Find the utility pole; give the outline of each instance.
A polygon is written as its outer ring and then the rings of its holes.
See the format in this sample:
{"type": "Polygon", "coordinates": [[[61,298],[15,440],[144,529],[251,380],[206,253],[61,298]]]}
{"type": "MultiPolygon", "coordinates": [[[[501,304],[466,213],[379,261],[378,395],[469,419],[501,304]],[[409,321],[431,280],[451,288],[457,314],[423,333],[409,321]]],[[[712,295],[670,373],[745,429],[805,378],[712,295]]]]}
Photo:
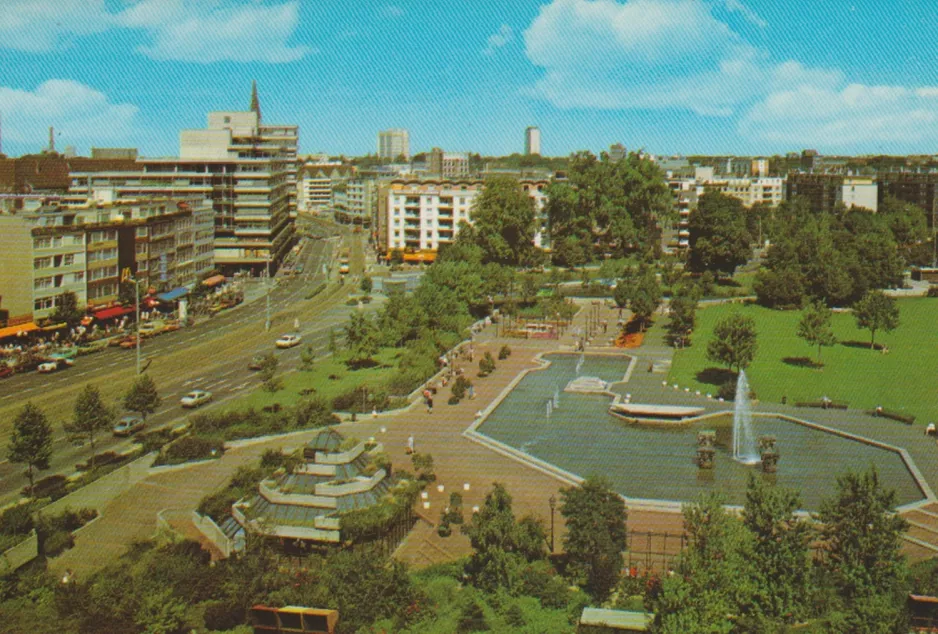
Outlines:
{"type": "Polygon", "coordinates": [[[141,373],[141,353],[140,314],[140,307],[139,284],[136,278],[131,278],[132,283],[134,284],[135,290],[136,328],[137,332],[136,333],[136,374],[138,377],[141,373]]]}
{"type": "Polygon", "coordinates": [[[270,257],[270,253],[268,250],[267,259],[267,267],[266,271],[267,281],[266,306],[266,310],[265,331],[269,331],[271,324],[271,313],[270,296],[271,288],[270,257]]]}

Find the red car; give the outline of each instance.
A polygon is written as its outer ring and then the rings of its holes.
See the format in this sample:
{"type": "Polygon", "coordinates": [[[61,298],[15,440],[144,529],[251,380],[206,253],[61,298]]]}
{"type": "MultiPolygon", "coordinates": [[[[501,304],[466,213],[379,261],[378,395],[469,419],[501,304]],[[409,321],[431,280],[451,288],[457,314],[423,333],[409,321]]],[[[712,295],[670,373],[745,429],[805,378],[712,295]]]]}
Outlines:
{"type": "Polygon", "coordinates": [[[5,365],[0,365],[0,379],[5,378],[11,377],[14,373],[13,368],[8,365],[4,364],[5,365]]]}

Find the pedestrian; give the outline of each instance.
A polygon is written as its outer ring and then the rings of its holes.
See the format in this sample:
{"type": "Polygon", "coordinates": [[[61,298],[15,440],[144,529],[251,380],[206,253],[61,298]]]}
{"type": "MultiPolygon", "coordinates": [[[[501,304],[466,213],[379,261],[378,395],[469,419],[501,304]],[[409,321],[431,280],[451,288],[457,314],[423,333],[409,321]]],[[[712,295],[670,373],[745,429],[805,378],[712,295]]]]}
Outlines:
{"type": "Polygon", "coordinates": [[[415,443],[414,436],[410,435],[407,442],[407,446],[406,453],[409,454],[413,454],[415,451],[415,443]]]}
{"type": "Polygon", "coordinates": [[[295,331],[299,331],[300,327],[300,322],[298,318],[295,318],[294,321],[294,329],[295,331]]]}
{"type": "Polygon", "coordinates": [[[470,384],[468,391],[470,401],[471,400],[475,398],[474,390],[474,386],[470,384]]]}
{"type": "Polygon", "coordinates": [[[432,397],[427,399],[427,410],[429,414],[432,414],[433,408],[433,401],[432,397]]]}

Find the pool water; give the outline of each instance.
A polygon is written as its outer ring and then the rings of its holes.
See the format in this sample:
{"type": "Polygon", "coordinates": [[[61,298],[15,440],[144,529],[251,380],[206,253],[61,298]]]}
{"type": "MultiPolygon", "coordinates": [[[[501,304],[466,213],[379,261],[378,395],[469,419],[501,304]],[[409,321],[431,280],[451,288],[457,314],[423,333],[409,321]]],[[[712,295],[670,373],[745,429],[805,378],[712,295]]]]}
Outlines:
{"type": "MultiPolygon", "coordinates": [[[[596,474],[605,476],[620,494],[633,498],[693,502],[700,494],[719,490],[729,504],[743,504],[749,474],[800,492],[803,510],[817,510],[822,500],[834,494],[837,477],[849,469],[862,470],[875,464],[885,485],[896,490],[899,505],[918,501],[924,497],[898,453],[776,418],[753,417],[755,436],[775,435],[780,456],[777,474],[764,474],[759,466],[746,466],[732,460],[732,419],[728,416],[675,427],[630,425],[608,413],[609,396],[567,393],[562,390],[576,376],[577,354],[554,353],[544,357],[552,363],[549,368],[528,373],[477,429],[479,433],[582,477],[596,474]],[[714,470],[700,470],[696,464],[696,433],[701,430],[716,430],[717,442],[714,470]],[[559,389],[560,405],[547,416],[547,403],[559,389]]],[[[607,381],[621,381],[628,367],[629,357],[585,356],[580,376],[596,376],[607,381]]],[[[629,384],[612,385],[613,392],[625,393],[629,384]]]]}

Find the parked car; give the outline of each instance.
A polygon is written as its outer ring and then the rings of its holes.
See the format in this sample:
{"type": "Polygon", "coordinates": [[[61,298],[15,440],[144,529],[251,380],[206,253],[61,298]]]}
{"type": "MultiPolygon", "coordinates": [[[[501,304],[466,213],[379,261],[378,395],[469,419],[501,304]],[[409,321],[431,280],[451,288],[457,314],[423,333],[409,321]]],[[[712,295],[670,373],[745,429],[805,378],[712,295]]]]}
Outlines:
{"type": "Polygon", "coordinates": [[[155,335],[161,331],[161,327],[154,323],[150,322],[141,323],[138,330],[141,336],[144,337],[155,335]]]}
{"type": "Polygon", "coordinates": [[[300,344],[302,340],[301,336],[297,334],[287,334],[280,337],[276,342],[275,347],[285,349],[294,347],[300,344]]]}
{"type": "Polygon", "coordinates": [[[51,373],[64,368],[71,367],[75,363],[70,359],[65,359],[62,358],[46,361],[40,364],[37,369],[39,373],[51,373]]]}
{"type": "Polygon", "coordinates": [[[14,374],[14,369],[5,363],[0,366],[0,379],[4,378],[8,378],[14,374]]]}
{"type": "Polygon", "coordinates": [[[248,369],[254,371],[261,370],[265,361],[265,355],[255,355],[248,364],[248,369]]]}
{"type": "Polygon", "coordinates": [[[145,428],[145,423],[141,415],[137,414],[129,414],[122,417],[118,423],[113,427],[112,432],[114,436],[129,436],[145,428]]]}
{"type": "Polygon", "coordinates": [[[180,403],[183,408],[197,408],[213,400],[211,392],[200,390],[194,390],[185,395],[181,400],[180,403]]]}
{"type": "Polygon", "coordinates": [[[136,335],[131,334],[129,335],[123,335],[125,336],[111,338],[108,343],[108,346],[115,347],[129,347],[125,344],[128,342],[133,342],[132,345],[135,345],[135,339],[136,335]]]}
{"type": "MultiPolygon", "coordinates": [[[[130,335],[125,337],[120,340],[119,345],[121,348],[126,349],[135,348],[137,344],[137,335],[130,335]]],[[[141,346],[142,344],[142,336],[141,338],[141,346]]]]}

